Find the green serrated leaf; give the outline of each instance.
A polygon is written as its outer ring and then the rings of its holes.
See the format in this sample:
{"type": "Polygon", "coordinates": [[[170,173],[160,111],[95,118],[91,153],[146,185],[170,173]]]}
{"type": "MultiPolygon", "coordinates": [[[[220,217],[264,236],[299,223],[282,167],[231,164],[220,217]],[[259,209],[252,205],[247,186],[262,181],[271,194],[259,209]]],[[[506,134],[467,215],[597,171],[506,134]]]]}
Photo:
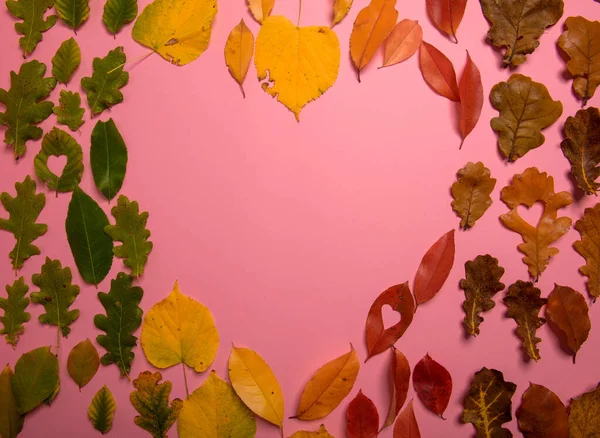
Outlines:
{"type": "Polygon", "coordinates": [[[83,119],[83,115],[85,111],[81,106],[81,99],[79,93],[75,92],[75,93],[65,90],[61,90],[59,101],[59,106],[54,106],[53,111],[57,116],[57,122],[60,124],[67,125],[71,131],[76,131],[84,123],[83,119]]]}
{"type": "Polygon", "coordinates": [[[86,91],[88,102],[92,116],[100,113],[116,104],[123,102],[123,94],[118,90],[127,84],[129,77],[129,73],[123,71],[123,67],[126,62],[126,56],[121,46],[109,51],[106,57],[102,58],[94,58],[93,65],[93,72],[91,77],[85,77],[81,79],[81,86],[86,91]]]}
{"type": "Polygon", "coordinates": [[[17,402],[18,411],[21,416],[34,409],[55,393],[57,387],[59,387],[59,369],[57,357],[51,353],[49,345],[37,348],[26,353],[21,356],[16,363],[14,375],[11,380],[14,395],[17,402]]]}
{"type": "Polygon", "coordinates": [[[107,433],[111,429],[116,408],[116,403],[114,398],[108,387],[105,384],[94,396],[88,410],[88,417],[95,428],[103,434],[107,433]]]}
{"type": "Polygon", "coordinates": [[[100,361],[98,351],[88,338],[77,344],[71,351],[68,356],[67,367],[70,376],[77,384],[80,389],[89,383],[95,375],[98,370],[100,361]]]}
{"type": "Polygon", "coordinates": [[[95,126],[92,132],[90,154],[91,167],[95,183],[99,191],[110,201],[118,193],[122,186],[126,171],[128,156],[127,149],[123,139],[118,130],[112,118],[106,122],[98,121],[95,126]]]}
{"type": "Polygon", "coordinates": [[[95,315],[94,320],[95,326],[106,333],[106,335],[99,335],[96,339],[99,344],[106,349],[107,353],[102,356],[101,363],[106,366],[115,363],[119,368],[122,376],[128,377],[134,357],[133,349],[137,344],[137,337],[132,334],[141,326],[143,311],[139,306],[144,292],[141,287],[132,287],[132,278],[121,271],[115,279],[111,281],[110,293],[98,292],[98,298],[105,310],[107,315],[99,314],[95,315]]]}
{"type": "Polygon", "coordinates": [[[70,28],[76,31],[89,17],[90,10],[89,5],[89,0],[54,0],[54,6],[62,21],[70,28]]]}
{"type": "Polygon", "coordinates": [[[120,31],[124,25],[131,22],[136,18],[138,11],[138,5],[137,0],[107,0],[104,7],[103,18],[103,22],[109,32],[114,35],[120,31]]]}
{"type": "Polygon", "coordinates": [[[110,210],[116,221],[114,225],[105,226],[105,232],[115,241],[122,242],[122,245],[115,245],[112,252],[118,257],[124,259],[124,264],[131,269],[131,275],[137,278],[144,273],[144,268],[153,247],[152,242],[147,241],[151,234],[146,227],[147,221],[149,214],[146,212],[139,213],[139,204],[135,201],[130,202],[128,198],[122,195],[118,198],[117,205],[110,210]]]}
{"type": "Polygon", "coordinates": [[[0,297],[0,308],[4,310],[4,316],[0,317],[0,322],[3,327],[0,331],[0,335],[5,335],[6,341],[15,348],[20,338],[24,331],[23,323],[30,321],[30,313],[24,311],[29,304],[30,300],[25,296],[29,288],[25,283],[23,277],[20,278],[14,282],[12,286],[6,285],[7,298],[0,297]]]}
{"type": "Polygon", "coordinates": [[[15,246],[9,254],[12,261],[12,265],[15,270],[20,269],[23,265],[24,261],[34,255],[40,254],[40,249],[31,243],[36,239],[46,233],[47,229],[47,225],[35,222],[45,205],[46,198],[43,193],[35,194],[36,184],[28,175],[22,183],[16,182],[15,186],[17,194],[13,199],[6,191],[0,195],[0,201],[9,214],[9,219],[4,219],[0,218],[0,229],[11,232],[14,236],[16,240],[15,246]]]}
{"type": "Polygon", "coordinates": [[[77,143],[73,137],[63,130],[54,127],[51,131],[44,136],[41,149],[34,159],[34,167],[36,175],[45,183],[48,188],[61,192],[68,192],[74,190],[80,183],[84,168],[83,163],[83,155],[81,146],[77,143]],[[48,166],[48,160],[50,156],[58,157],[61,156],[66,156],[67,162],[60,176],[58,176],[51,171],[48,166]]]}
{"type": "Polygon", "coordinates": [[[67,84],[74,72],[80,64],[81,60],[81,54],[80,49],[75,39],[71,37],[70,39],[64,41],[60,46],[52,59],[52,76],[60,83],[67,84]]]}
{"type": "Polygon", "coordinates": [[[4,104],[6,108],[5,112],[0,112],[0,124],[8,127],[5,133],[4,141],[8,146],[13,146],[15,158],[18,158],[26,152],[26,141],[40,139],[44,131],[36,125],[49,117],[54,106],[52,102],[43,100],[47,98],[56,85],[56,80],[52,78],[43,78],[46,71],[46,65],[33,59],[32,61],[22,64],[18,74],[11,70],[10,76],[11,88],[7,91],[0,88],[0,103],[4,104]]]}
{"type": "Polygon", "coordinates": [[[23,417],[20,416],[17,409],[17,402],[13,393],[12,382],[13,373],[8,363],[0,374],[0,437],[5,438],[15,438],[19,434],[23,427],[23,417]]]}
{"type": "Polygon", "coordinates": [[[54,0],[7,0],[6,5],[10,13],[16,18],[24,21],[15,24],[16,31],[23,36],[19,40],[19,44],[23,52],[23,56],[26,57],[33,52],[37,45],[42,39],[42,33],[48,30],[54,26],[58,18],[56,15],[51,15],[44,19],[45,12],[54,6],[54,0]]]}

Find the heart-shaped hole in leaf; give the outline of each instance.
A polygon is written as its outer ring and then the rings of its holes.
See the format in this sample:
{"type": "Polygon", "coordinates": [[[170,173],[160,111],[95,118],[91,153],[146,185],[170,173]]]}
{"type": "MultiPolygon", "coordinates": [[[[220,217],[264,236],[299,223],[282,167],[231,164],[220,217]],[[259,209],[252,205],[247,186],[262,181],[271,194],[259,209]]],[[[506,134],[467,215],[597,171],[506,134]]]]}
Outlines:
{"type": "Polygon", "coordinates": [[[544,209],[544,205],[541,201],[537,201],[529,208],[525,205],[521,204],[518,208],[518,213],[520,217],[528,223],[534,226],[538,225],[543,214],[544,209]]]}
{"type": "Polygon", "coordinates": [[[48,167],[52,173],[53,172],[56,175],[60,175],[62,174],[67,162],[67,156],[65,155],[61,155],[57,157],[55,156],[50,156],[48,159],[48,167]]]}
{"type": "Polygon", "coordinates": [[[390,304],[385,304],[381,310],[384,327],[391,327],[401,322],[401,315],[394,310],[390,304]]]}

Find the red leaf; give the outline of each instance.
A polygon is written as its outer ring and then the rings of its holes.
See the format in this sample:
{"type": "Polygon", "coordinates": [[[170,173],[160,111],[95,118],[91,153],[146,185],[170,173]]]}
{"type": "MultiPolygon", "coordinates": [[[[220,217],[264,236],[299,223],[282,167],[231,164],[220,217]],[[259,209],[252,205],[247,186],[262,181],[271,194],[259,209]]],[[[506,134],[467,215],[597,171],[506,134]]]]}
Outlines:
{"type": "Polygon", "coordinates": [[[408,281],[403,284],[392,286],[378,296],[371,307],[366,322],[366,339],[368,354],[367,360],[371,357],[384,351],[391,347],[402,335],[406,330],[412,321],[415,307],[414,301],[408,286],[408,281]],[[399,312],[401,316],[401,320],[391,327],[384,330],[384,326],[382,314],[382,307],[387,304],[390,305],[394,311],[399,312]]]}
{"type": "Polygon", "coordinates": [[[425,406],[432,412],[444,419],[443,414],[448,405],[452,391],[452,381],[451,376],[447,370],[441,365],[433,360],[427,353],[422,360],[417,363],[413,371],[413,384],[415,391],[425,406]]]}
{"type": "Polygon", "coordinates": [[[453,101],[460,102],[460,94],[455,71],[451,61],[441,52],[433,46],[423,41],[420,48],[420,55],[419,60],[421,72],[425,81],[436,93],[453,101]]]}
{"type": "Polygon", "coordinates": [[[414,412],[413,404],[413,400],[411,400],[406,407],[398,417],[394,429],[393,438],[421,438],[421,437],[417,421],[414,412]]]}
{"type": "Polygon", "coordinates": [[[483,88],[480,73],[477,67],[472,60],[467,50],[467,61],[460,80],[459,87],[461,107],[460,108],[460,130],[462,139],[461,148],[465,139],[475,127],[479,119],[483,104],[483,88]]]}
{"type": "Polygon", "coordinates": [[[377,409],[372,400],[365,396],[361,389],[357,395],[348,406],[347,417],[347,430],[349,438],[373,438],[377,437],[378,433],[379,417],[377,409]]]}
{"type": "Polygon", "coordinates": [[[427,252],[423,258],[417,272],[415,279],[415,296],[416,306],[424,303],[432,299],[440,290],[448,277],[454,262],[455,245],[454,236],[455,231],[451,230],[440,238],[427,252]]]}
{"type": "Polygon", "coordinates": [[[388,416],[381,430],[393,424],[399,412],[406,400],[410,382],[410,366],[408,361],[402,352],[393,347],[392,348],[391,376],[392,378],[392,394],[388,416]]]}
{"type": "Polygon", "coordinates": [[[564,405],[555,393],[543,386],[530,383],[529,387],[522,396],[522,402],[516,412],[516,416],[519,428],[525,438],[540,438],[544,437],[559,438],[569,438],[569,421],[567,411],[564,405]]]}
{"type": "Polygon", "coordinates": [[[456,32],[462,20],[465,10],[467,0],[426,0],[427,10],[429,17],[437,29],[453,38],[456,43],[458,42],[456,35],[456,32]]]}

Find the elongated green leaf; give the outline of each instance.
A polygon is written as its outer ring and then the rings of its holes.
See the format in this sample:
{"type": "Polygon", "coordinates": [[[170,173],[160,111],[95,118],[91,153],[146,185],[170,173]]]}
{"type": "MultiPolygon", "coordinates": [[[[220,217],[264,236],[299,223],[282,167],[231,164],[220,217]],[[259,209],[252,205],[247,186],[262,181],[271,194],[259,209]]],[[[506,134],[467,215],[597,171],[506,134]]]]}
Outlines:
{"type": "Polygon", "coordinates": [[[129,77],[129,73],[123,71],[123,67],[126,62],[126,56],[121,46],[109,51],[106,57],[102,58],[94,58],[93,65],[93,72],[91,77],[85,77],[81,79],[81,86],[86,91],[88,103],[90,107],[91,115],[93,116],[123,101],[123,94],[118,90],[127,84],[129,77]]]}
{"type": "Polygon", "coordinates": [[[106,333],[106,335],[99,335],[96,339],[99,344],[106,349],[107,353],[102,356],[101,361],[104,366],[114,363],[119,367],[122,376],[128,376],[134,356],[133,349],[137,344],[137,337],[132,334],[141,326],[143,311],[139,306],[144,292],[141,287],[132,287],[132,278],[121,271],[115,279],[111,281],[110,293],[98,292],[98,298],[105,310],[107,315],[99,314],[95,315],[94,320],[95,326],[106,333]]]}
{"type": "Polygon", "coordinates": [[[57,122],[60,124],[67,125],[71,131],[76,131],[84,123],[83,118],[85,111],[81,106],[81,99],[79,93],[75,92],[75,93],[65,90],[61,90],[59,101],[59,106],[54,106],[53,111],[57,116],[57,122]]]}
{"type": "Polygon", "coordinates": [[[100,361],[98,352],[89,339],[85,339],[77,344],[71,351],[68,356],[67,367],[69,374],[79,387],[80,389],[89,383],[95,375],[98,370],[100,361]]]}
{"type": "Polygon", "coordinates": [[[34,159],[34,166],[36,175],[45,183],[48,188],[61,192],[68,192],[74,190],[80,183],[84,168],[83,163],[83,155],[81,146],[77,143],[73,137],[63,130],[54,127],[51,131],[44,136],[41,149],[34,159]],[[58,176],[51,171],[48,166],[48,160],[50,156],[58,157],[61,156],[66,156],[67,162],[60,176],[58,176]]]}
{"type": "Polygon", "coordinates": [[[107,216],[93,199],[77,187],[73,192],[66,220],[66,228],[67,238],[78,269],[85,282],[97,285],[105,278],[111,268],[113,256],[113,243],[111,238],[104,232],[104,228],[109,224],[107,216]]]}
{"type": "Polygon", "coordinates": [[[104,434],[111,430],[116,407],[116,402],[111,392],[105,384],[94,396],[88,410],[88,417],[95,429],[104,434]]]}
{"type": "Polygon", "coordinates": [[[138,11],[138,5],[137,0],[107,0],[104,7],[103,18],[103,22],[109,32],[114,35],[119,32],[124,25],[131,22],[136,18],[138,11]]]}
{"type": "Polygon", "coordinates": [[[55,0],[55,8],[63,22],[69,27],[75,30],[75,31],[88,19],[90,11],[89,4],[89,0],[55,0]]]}
{"type": "Polygon", "coordinates": [[[126,145],[115,124],[112,118],[106,122],[98,121],[92,131],[90,155],[91,167],[95,183],[99,191],[109,200],[113,199],[121,188],[125,177],[128,155],[126,145]]]}
{"type": "Polygon", "coordinates": [[[46,198],[43,193],[35,194],[36,184],[28,175],[22,183],[16,183],[15,186],[17,194],[14,198],[5,192],[0,195],[0,200],[5,209],[9,212],[9,219],[0,219],[0,229],[8,231],[14,235],[16,242],[14,249],[9,253],[12,263],[13,268],[18,271],[23,265],[24,261],[34,255],[40,254],[40,249],[31,242],[47,232],[47,225],[41,224],[35,222],[45,205],[46,198]]]}
{"type": "Polygon", "coordinates": [[[81,54],[80,49],[75,39],[71,37],[70,39],[64,41],[59,47],[56,53],[52,59],[52,76],[60,83],[67,84],[74,72],[80,64],[81,60],[81,54]]]}
{"type": "Polygon", "coordinates": [[[0,375],[0,437],[5,438],[15,438],[23,428],[23,417],[20,416],[17,409],[17,402],[13,393],[12,382],[13,373],[9,365],[7,364],[0,375]]]}
{"type": "Polygon", "coordinates": [[[57,357],[51,353],[49,345],[37,348],[26,353],[21,356],[16,363],[14,375],[11,380],[14,395],[17,402],[18,410],[19,414],[22,415],[32,410],[38,406],[51,396],[59,385],[59,370],[57,357]]]}
{"type": "Polygon", "coordinates": [[[6,6],[10,13],[16,18],[23,20],[23,21],[15,24],[16,31],[23,36],[19,40],[19,44],[23,52],[23,56],[26,57],[33,52],[37,45],[42,39],[42,33],[48,30],[54,26],[58,18],[56,15],[51,15],[44,19],[44,13],[54,5],[54,0],[6,0],[6,6]]]}
{"type": "Polygon", "coordinates": [[[20,336],[24,331],[23,323],[30,321],[30,313],[24,311],[29,304],[30,300],[25,297],[29,287],[25,284],[23,276],[14,282],[12,286],[6,285],[7,298],[0,297],[0,309],[4,309],[4,315],[0,318],[0,322],[3,327],[0,331],[0,335],[5,335],[7,343],[11,344],[15,348],[20,336]]]}

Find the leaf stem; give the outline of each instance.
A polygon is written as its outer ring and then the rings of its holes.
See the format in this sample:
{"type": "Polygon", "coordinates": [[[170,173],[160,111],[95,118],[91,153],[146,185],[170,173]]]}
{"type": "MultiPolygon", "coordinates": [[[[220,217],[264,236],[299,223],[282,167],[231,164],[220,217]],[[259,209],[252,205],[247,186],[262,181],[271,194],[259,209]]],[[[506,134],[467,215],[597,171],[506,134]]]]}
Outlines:
{"type": "Polygon", "coordinates": [[[117,66],[106,73],[107,75],[129,64],[143,60],[149,56],[154,53],[154,51],[150,51],[145,54],[132,60],[128,61],[117,66]]]}
{"type": "Polygon", "coordinates": [[[297,23],[297,27],[301,26],[300,25],[300,21],[302,10],[302,0],[299,0],[298,15],[297,23]]]}
{"type": "Polygon", "coordinates": [[[185,365],[182,361],[181,363],[183,371],[184,381],[186,393],[186,398],[189,397],[189,391],[187,377],[185,365]]]}

